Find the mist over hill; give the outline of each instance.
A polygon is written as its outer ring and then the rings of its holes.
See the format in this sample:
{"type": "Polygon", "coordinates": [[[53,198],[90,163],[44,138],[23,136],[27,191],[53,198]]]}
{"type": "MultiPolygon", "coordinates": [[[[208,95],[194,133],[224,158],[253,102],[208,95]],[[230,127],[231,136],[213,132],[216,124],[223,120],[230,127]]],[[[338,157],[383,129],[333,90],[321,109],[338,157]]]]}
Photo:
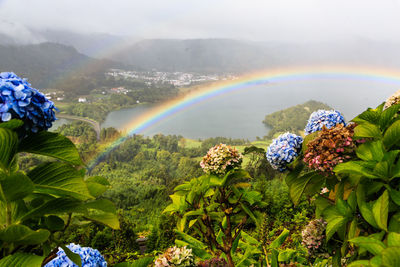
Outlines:
{"type": "Polygon", "coordinates": [[[121,67],[121,65],[109,60],[104,60],[94,59],[80,53],[73,47],[60,44],[50,43],[40,43],[42,44],[20,45],[0,45],[0,71],[11,71],[17,73],[19,76],[28,78],[28,81],[36,87],[40,88],[56,86],[59,81],[66,77],[83,76],[89,76],[102,74],[108,69],[114,67],[121,67]]]}
{"type": "Polygon", "coordinates": [[[247,72],[261,69],[288,66],[309,65],[314,64],[369,65],[385,67],[400,67],[400,46],[395,43],[378,42],[364,39],[358,39],[350,42],[297,44],[293,43],[265,43],[223,39],[164,40],[143,40],[116,53],[111,58],[144,70],[155,69],[167,71],[226,72],[247,72]]]}

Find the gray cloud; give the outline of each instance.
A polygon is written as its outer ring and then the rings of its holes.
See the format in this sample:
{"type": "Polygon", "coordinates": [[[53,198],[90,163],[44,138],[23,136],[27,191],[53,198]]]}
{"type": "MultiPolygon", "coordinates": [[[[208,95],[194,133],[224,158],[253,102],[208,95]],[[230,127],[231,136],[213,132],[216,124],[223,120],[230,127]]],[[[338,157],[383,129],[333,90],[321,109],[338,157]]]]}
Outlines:
{"type": "MultiPolygon", "coordinates": [[[[260,41],[297,41],[302,42],[336,40],[361,37],[377,40],[400,41],[400,17],[400,0],[300,0],[155,0],[112,0],[0,0],[0,18],[14,24],[36,29],[65,29],[80,32],[98,32],[132,36],[136,38],[205,38],[216,37],[246,39],[260,41]]],[[[0,32],[9,31],[7,24],[2,23],[0,27],[0,32]]]]}

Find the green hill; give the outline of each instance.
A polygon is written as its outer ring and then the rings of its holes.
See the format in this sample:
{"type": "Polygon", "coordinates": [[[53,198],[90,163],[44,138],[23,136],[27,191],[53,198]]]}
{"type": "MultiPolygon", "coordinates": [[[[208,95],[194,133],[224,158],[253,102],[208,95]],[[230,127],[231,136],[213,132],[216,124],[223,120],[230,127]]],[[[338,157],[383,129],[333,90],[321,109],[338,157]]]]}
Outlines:
{"type": "Polygon", "coordinates": [[[317,110],[322,109],[332,110],[333,108],[323,103],[314,100],[310,100],[305,103],[301,104],[282,110],[266,115],[263,123],[272,128],[266,137],[270,138],[273,137],[276,133],[288,131],[297,134],[301,134],[305,127],[308,119],[311,113],[317,110]]]}

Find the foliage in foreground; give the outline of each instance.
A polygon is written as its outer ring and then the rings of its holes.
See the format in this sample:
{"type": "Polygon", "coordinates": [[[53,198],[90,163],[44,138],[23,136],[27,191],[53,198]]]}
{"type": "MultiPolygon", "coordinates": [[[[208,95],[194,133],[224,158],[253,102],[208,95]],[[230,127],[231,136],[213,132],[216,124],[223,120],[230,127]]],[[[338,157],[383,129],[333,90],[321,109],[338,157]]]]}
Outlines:
{"type": "Polygon", "coordinates": [[[85,172],[82,161],[76,148],[70,140],[61,135],[44,131],[51,126],[54,117],[53,104],[44,98],[36,103],[33,99],[35,94],[42,98],[41,94],[32,89],[25,81],[14,75],[1,73],[0,78],[0,89],[2,93],[3,109],[2,121],[0,127],[0,266],[39,266],[48,263],[55,255],[60,245],[71,260],[81,266],[81,258],[69,250],[59,239],[59,235],[70,225],[73,220],[87,220],[99,222],[115,229],[120,228],[115,212],[115,208],[109,200],[95,199],[107,190],[108,183],[103,177],[96,177],[84,178],[85,172]],[[26,173],[19,169],[18,158],[19,153],[31,153],[47,156],[49,160],[36,166],[26,173]],[[13,95],[14,99],[4,98],[3,95],[13,95]]]}
{"type": "Polygon", "coordinates": [[[331,257],[333,266],[398,266],[400,262],[400,193],[399,189],[400,167],[399,153],[400,143],[400,104],[393,104],[385,110],[383,104],[374,109],[369,109],[353,119],[354,133],[345,133],[346,128],[325,128],[306,138],[303,144],[303,150],[305,157],[301,155],[291,166],[292,170],[286,177],[286,181],[289,186],[292,199],[296,204],[302,195],[312,196],[319,193],[315,199],[316,207],[316,217],[323,218],[326,222],[326,237],[322,244],[328,253],[326,257],[331,257]],[[314,153],[313,157],[320,159],[320,164],[310,164],[309,153],[314,153]],[[350,151],[340,147],[344,139],[351,147],[350,151]],[[325,151],[325,160],[316,151],[325,151]],[[331,160],[328,168],[319,167],[331,160]],[[336,138],[338,129],[344,134],[336,138]],[[318,143],[312,141],[319,138],[318,143]],[[333,159],[341,156],[340,160],[333,159]],[[321,192],[322,187],[326,188],[321,192]]]}

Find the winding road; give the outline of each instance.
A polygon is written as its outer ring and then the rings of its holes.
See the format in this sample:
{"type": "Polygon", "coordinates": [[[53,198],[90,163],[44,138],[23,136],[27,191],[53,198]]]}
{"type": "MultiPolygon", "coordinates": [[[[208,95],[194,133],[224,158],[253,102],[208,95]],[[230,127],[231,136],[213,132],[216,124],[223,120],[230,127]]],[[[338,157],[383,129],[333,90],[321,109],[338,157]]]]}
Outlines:
{"type": "Polygon", "coordinates": [[[99,122],[98,122],[94,120],[82,117],[71,115],[58,113],[58,114],[55,115],[59,118],[62,118],[70,120],[77,120],[89,123],[96,132],[97,136],[97,140],[100,141],[100,132],[101,128],[99,122]]]}

